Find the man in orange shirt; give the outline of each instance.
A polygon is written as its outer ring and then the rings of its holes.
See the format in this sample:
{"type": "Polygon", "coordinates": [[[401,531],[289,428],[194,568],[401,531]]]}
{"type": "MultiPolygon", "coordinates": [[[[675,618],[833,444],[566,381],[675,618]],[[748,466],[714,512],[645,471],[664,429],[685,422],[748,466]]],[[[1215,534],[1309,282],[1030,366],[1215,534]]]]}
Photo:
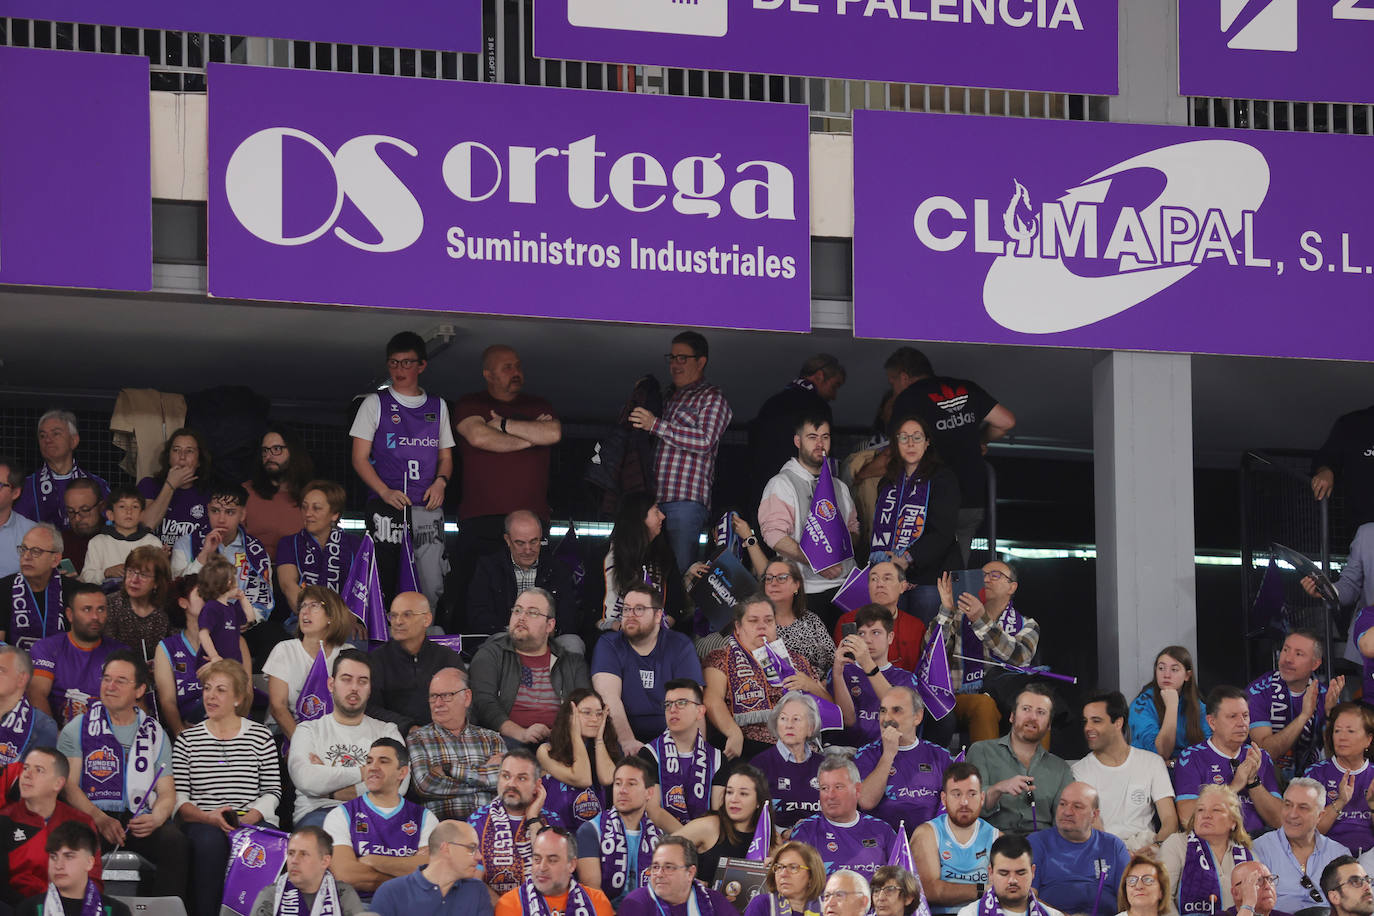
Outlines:
{"type": "Polygon", "coordinates": [[[572,833],[560,827],[548,827],[540,832],[533,842],[531,868],[523,883],[500,898],[495,909],[495,916],[560,916],[566,913],[576,916],[589,916],[594,909],[596,916],[613,916],[612,906],[602,891],[579,884],[574,877],[578,861],[577,843],[572,833]]]}

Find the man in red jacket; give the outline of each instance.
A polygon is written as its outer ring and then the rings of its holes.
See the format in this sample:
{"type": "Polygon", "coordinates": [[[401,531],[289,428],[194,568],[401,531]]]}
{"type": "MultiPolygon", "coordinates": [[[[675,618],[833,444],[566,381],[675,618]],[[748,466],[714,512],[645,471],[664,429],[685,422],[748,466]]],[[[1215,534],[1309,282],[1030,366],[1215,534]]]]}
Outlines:
{"type": "MultiPolygon", "coordinates": [[[[67,821],[76,821],[94,829],[91,818],[58,799],[70,775],[68,760],[53,747],[35,747],[24,756],[18,780],[20,799],[0,808],[0,899],[14,906],[26,898],[46,892],[49,882],[49,860],[46,844],[51,831],[67,821]]],[[[100,886],[100,860],[97,856],[91,878],[100,886]]]]}

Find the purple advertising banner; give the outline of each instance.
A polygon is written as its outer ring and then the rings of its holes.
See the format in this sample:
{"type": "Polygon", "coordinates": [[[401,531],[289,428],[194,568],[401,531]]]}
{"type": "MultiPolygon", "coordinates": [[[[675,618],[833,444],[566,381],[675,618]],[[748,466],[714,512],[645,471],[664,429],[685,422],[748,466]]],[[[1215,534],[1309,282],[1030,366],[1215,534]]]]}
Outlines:
{"type": "Polygon", "coordinates": [[[0,283],[148,291],[152,280],[149,61],[144,57],[0,47],[0,283]]]}
{"type": "Polygon", "coordinates": [[[859,337],[1363,360],[1374,354],[1374,334],[1369,319],[1374,290],[1374,173],[1369,167],[1374,140],[1358,137],[945,115],[857,111],[855,115],[854,324],[859,337]]]}
{"type": "Polygon", "coordinates": [[[475,52],[481,49],[482,7],[480,0],[390,0],[384,3],[362,0],[227,0],[223,2],[190,2],[179,0],[0,0],[0,16],[247,36],[451,51],[475,52]]]}
{"type": "Polygon", "coordinates": [[[801,106],[211,65],[209,85],[209,291],[213,296],[514,315],[798,331],[810,329],[808,112],[801,106]]]}
{"type": "Polygon", "coordinates": [[[1115,94],[1117,90],[1117,3],[1106,0],[537,0],[534,12],[534,50],[541,57],[721,70],[1070,93],[1115,94]]]}
{"type": "Polygon", "coordinates": [[[1370,64],[1374,46],[1374,0],[1183,0],[1179,4],[1180,94],[1188,96],[1338,102],[1365,104],[1374,103],[1374,64],[1370,64]]]}

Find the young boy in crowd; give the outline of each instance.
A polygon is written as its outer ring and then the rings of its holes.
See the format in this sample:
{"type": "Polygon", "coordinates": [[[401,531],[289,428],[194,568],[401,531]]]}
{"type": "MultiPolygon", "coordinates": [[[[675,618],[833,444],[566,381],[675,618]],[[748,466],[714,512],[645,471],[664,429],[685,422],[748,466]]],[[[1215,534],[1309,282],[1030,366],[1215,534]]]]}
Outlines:
{"type": "Polygon", "coordinates": [[[129,553],[140,545],[162,547],[161,539],[139,521],[146,503],[144,498],[136,489],[120,488],[111,493],[105,515],[109,524],[89,541],[80,580],[100,585],[109,580],[122,580],[124,573],[124,563],[129,553]]]}

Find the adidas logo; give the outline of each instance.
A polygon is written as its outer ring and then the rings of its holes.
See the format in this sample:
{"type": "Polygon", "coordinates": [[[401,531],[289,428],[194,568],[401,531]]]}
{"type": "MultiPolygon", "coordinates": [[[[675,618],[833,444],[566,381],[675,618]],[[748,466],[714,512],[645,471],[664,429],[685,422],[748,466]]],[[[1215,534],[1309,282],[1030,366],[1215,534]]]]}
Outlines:
{"type": "Polygon", "coordinates": [[[960,386],[956,389],[952,389],[947,385],[942,385],[940,393],[932,393],[927,396],[942,410],[952,412],[960,410],[967,401],[969,396],[967,390],[964,386],[960,386]]]}

